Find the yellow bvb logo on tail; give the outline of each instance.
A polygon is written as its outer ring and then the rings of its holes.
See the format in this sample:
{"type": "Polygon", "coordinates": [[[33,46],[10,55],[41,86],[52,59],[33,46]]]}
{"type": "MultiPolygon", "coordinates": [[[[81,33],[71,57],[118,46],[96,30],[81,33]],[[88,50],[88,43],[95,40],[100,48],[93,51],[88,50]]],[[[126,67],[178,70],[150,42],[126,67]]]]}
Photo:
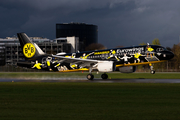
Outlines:
{"type": "Polygon", "coordinates": [[[25,57],[30,58],[34,56],[36,51],[36,50],[33,44],[32,43],[28,43],[24,45],[23,50],[23,54],[24,52],[25,57]]]}

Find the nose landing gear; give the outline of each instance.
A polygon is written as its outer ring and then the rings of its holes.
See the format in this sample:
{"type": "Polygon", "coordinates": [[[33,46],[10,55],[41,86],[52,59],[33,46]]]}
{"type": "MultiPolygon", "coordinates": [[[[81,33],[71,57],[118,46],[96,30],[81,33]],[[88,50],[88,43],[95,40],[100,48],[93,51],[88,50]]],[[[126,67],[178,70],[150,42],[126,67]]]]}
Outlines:
{"type": "Polygon", "coordinates": [[[155,74],[155,71],[153,70],[151,70],[151,74],[155,74]]]}
{"type": "Polygon", "coordinates": [[[155,70],[153,70],[153,65],[151,64],[149,64],[151,72],[149,73],[154,74],[155,74],[155,70]]]}

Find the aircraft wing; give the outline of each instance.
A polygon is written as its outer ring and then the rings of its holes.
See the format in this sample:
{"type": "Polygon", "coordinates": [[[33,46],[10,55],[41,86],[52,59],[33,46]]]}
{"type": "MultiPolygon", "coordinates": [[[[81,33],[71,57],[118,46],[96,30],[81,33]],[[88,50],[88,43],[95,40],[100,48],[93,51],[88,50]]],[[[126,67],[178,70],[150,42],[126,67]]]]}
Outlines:
{"type": "Polygon", "coordinates": [[[64,62],[69,63],[77,64],[81,67],[90,67],[90,66],[95,64],[98,63],[98,60],[85,59],[77,58],[63,57],[65,56],[52,55],[52,57],[59,58],[60,62],[64,62]]]}
{"type": "MultiPolygon", "coordinates": [[[[59,61],[62,62],[71,63],[79,65],[81,68],[86,67],[91,67],[89,66],[94,65],[98,63],[99,62],[101,61],[97,60],[87,59],[75,58],[67,57],[55,55],[52,55],[52,57],[59,58],[59,61]]],[[[123,64],[117,64],[116,67],[131,66],[136,66],[140,65],[151,64],[156,63],[163,62],[166,60],[162,61],[155,61],[147,62],[137,63],[123,64]]],[[[78,69],[78,71],[83,71],[80,69],[78,69]]]]}

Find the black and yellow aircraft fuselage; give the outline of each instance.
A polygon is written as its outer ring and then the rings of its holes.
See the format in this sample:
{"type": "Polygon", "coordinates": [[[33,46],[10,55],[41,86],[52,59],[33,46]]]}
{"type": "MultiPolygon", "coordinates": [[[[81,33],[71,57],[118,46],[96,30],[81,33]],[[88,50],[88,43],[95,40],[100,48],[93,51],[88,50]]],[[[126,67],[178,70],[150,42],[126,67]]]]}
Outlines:
{"type": "MultiPolygon", "coordinates": [[[[33,43],[25,33],[17,33],[22,49],[23,53],[27,61],[23,62],[18,62],[18,66],[28,67],[45,70],[52,71],[66,72],[73,71],[81,71],[88,70],[89,74],[87,75],[87,79],[92,80],[94,77],[91,72],[95,69],[99,71],[105,73],[100,76],[103,78],[101,79],[105,79],[109,78],[106,72],[111,72],[115,70],[117,68],[119,68],[120,72],[128,73],[135,72],[137,64],[138,65],[143,65],[148,64],[150,65],[154,63],[163,62],[172,59],[174,56],[174,54],[165,48],[161,46],[153,45],[135,46],[131,47],[117,48],[101,50],[90,51],[75,53],[59,53],[55,55],[50,55],[46,54],[39,48],[37,44],[33,43]]],[[[151,66],[151,73],[155,73],[154,69],[153,71],[153,66],[151,66]]]]}

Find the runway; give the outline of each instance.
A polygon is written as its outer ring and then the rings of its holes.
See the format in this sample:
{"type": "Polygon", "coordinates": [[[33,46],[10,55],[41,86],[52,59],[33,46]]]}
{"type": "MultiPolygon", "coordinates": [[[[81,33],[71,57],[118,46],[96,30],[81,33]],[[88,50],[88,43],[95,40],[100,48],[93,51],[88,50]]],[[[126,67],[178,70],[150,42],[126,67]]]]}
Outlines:
{"type": "Polygon", "coordinates": [[[25,79],[27,78],[21,79],[19,79],[15,78],[17,79],[10,78],[12,79],[7,78],[9,79],[4,78],[0,78],[0,82],[82,82],[97,83],[180,83],[180,79],[110,79],[104,80],[100,79],[88,80],[85,78],[37,78],[29,79],[31,78],[25,79]]]}

